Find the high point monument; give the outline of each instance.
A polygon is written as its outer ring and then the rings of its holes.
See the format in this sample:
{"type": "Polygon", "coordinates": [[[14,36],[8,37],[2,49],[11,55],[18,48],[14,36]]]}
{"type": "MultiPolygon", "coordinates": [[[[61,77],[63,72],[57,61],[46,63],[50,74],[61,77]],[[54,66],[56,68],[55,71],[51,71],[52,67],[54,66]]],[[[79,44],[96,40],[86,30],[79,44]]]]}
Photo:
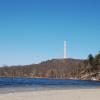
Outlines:
{"type": "Polygon", "coordinates": [[[64,41],[64,59],[67,59],[67,43],[68,42],[64,41]]]}

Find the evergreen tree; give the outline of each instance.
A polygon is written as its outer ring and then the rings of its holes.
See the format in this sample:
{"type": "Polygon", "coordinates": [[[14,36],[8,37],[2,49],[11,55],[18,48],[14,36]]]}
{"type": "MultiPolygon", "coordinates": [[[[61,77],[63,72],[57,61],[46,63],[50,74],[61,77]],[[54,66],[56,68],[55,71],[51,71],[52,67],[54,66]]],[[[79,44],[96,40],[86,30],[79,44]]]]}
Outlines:
{"type": "Polygon", "coordinates": [[[100,51],[95,57],[95,63],[96,65],[100,65],[100,51]]]}

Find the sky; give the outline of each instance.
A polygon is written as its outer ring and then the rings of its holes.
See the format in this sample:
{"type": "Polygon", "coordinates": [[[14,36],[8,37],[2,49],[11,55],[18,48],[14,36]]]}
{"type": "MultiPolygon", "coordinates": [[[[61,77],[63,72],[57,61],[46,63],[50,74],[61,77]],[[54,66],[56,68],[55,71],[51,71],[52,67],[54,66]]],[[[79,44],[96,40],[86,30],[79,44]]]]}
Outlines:
{"type": "Polygon", "coordinates": [[[100,51],[100,0],[0,0],[0,66],[9,65],[24,65],[29,64],[38,63],[45,60],[59,58],[63,58],[63,48],[64,40],[68,41],[67,42],[67,54],[68,58],[82,59],[86,59],[88,55],[92,53],[94,55],[100,51]]]}

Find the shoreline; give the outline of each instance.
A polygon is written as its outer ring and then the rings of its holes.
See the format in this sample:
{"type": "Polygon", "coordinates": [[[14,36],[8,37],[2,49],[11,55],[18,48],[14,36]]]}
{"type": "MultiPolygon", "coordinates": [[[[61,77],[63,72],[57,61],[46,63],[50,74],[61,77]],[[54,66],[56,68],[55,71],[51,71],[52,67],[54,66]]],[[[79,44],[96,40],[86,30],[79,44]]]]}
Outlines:
{"type": "Polygon", "coordinates": [[[60,99],[65,100],[100,100],[100,89],[71,89],[73,90],[67,89],[69,90],[51,90],[35,91],[19,92],[10,93],[4,94],[0,94],[0,100],[62,100],[60,99]]]}
{"type": "Polygon", "coordinates": [[[0,94],[5,94],[14,93],[27,92],[35,92],[44,91],[42,92],[47,91],[58,91],[62,90],[60,91],[64,90],[68,91],[66,90],[88,90],[86,89],[90,90],[97,89],[98,90],[99,89],[100,91],[100,86],[82,86],[78,85],[74,86],[76,85],[72,85],[68,86],[70,85],[66,86],[61,85],[63,86],[59,85],[54,86],[56,85],[48,86],[49,85],[45,86],[38,86],[40,85],[33,86],[29,86],[25,85],[27,86],[20,86],[6,87],[0,87],[0,94]]]}
{"type": "Polygon", "coordinates": [[[100,82],[100,80],[90,79],[86,79],[74,78],[54,78],[42,77],[21,77],[15,76],[17,77],[13,76],[15,77],[11,76],[0,76],[0,78],[13,78],[11,79],[15,78],[20,79],[18,78],[25,79],[44,79],[57,80],[75,80],[88,81],[95,81],[100,82]]]}
{"type": "Polygon", "coordinates": [[[78,79],[74,78],[67,78],[69,79],[63,78],[54,78],[42,77],[16,77],[8,76],[10,77],[0,76],[0,78],[5,78],[18,79],[42,79],[55,80],[69,80],[82,81],[89,81],[96,82],[100,82],[100,80],[92,79],[80,79],[76,78],[78,79]]]}

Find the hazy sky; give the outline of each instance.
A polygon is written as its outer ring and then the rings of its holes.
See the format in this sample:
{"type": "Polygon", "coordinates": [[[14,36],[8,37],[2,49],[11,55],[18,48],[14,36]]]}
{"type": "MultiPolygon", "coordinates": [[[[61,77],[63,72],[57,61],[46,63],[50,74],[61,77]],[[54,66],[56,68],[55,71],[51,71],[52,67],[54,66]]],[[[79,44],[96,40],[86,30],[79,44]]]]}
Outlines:
{"type": "Polygon", "coordinates": [[[94,54],[98,52],[100,49],[100,0],[0,0],[0,66],[7,65],[19,65],[35,63],[54,58],[62,58],[63,56],[63,44],[64,40],[68,40],[68,57],[71,58],[86,58],[90,53],[94,54]]]}

